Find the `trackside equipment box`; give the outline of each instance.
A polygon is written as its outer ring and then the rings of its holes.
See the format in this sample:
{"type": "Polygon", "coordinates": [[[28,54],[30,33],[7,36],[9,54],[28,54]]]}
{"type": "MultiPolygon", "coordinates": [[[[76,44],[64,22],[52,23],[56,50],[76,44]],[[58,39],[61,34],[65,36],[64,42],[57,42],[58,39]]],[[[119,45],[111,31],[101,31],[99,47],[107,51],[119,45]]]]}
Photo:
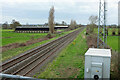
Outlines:
{"type": "Polygon", "coordinates": [[[93,48],[89,48],[87,52],[85,54],[85,67],[84,74],[84,78],[91,78],[95,79],[106,78],[110,78],[110,69],[111,55],[111,50],[109,49],[101,49],[93,48]]]}

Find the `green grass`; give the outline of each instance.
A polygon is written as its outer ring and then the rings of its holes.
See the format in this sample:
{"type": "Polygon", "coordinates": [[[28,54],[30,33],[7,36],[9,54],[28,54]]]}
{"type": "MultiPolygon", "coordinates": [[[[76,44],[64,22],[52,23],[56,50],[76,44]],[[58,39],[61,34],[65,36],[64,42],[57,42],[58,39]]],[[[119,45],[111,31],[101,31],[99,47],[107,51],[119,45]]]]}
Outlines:
{"type": "MultiPolygon", "coordinates": [[[[15,43],[22,43],[32,39],[33,36],[34,38],[35,39],[40,38],[45,36],[48,34],[46,33],[18,33],[14,32],[14,30],[7,29],[3,29],[2,32],[2,45],[0,45],[0,46],[4,46],[8,44],[15,43]]],[[[64,33],[60,33],[63,34],[64,34],[64,33]]],[[[68,32],[64,32],[66,33],[68,32]]]]}
{"type": "MultiPolygon", "coordinates": [[[[113,50],[117,50],[118,52],[118,39],[119,41],[118,36],[111,36],[112,34],[112,32],[113,28],[108,28],[108,32],[107,41],[107,46],[108,44],[110,48],[111,47],[113,50]]],[[[99,33],[97,31],[97,28],[95,28],[94,31],[95,33],[99,33]]],[[[117,35],[118,35],[118,29],[116,28],[115,30],[117,35]]],[[[103,39],[102,35],[101,38],[102,39],[103,39]]]]}
{"type": "MultiPolygon", "coordinates": [[[[55,35],[56,37],[53,38],[48,40],[45,40],[46,41],[39,42],[28,46],[20,47],[20,48],[14,48],[14,49],[12,49],[2,52],[2,59],[0,60],[4,61],[6,60],[13,57],[30,49],[34,48],[41,45],[40,45],[48,42],[57,39],[58,37],[62,36],[71,32],[74,31],[73,29],[72,31],[67,31],[67,32],[64,32],[60,34],[57,34],[55,35]]],[[[35,33],[35,34],[39,34],[40,35],[40,34],[44,34],[44,33],[35,33]]],[[[32,33],[26,33],[26,34],[30,35],[30,34],[32,34],[32,33]]],[[[23,33],[23,37],[25,33],[23,33]]],[[[22,36],[22,33],[21,34],[19,33],[22,36]]],[[[47,34],[46,32],[45,34],[47,34]]],[[[34,33],[33,33],[34,34],[34,33]]]]}
{"type": "Polygon", "coordinates": [[[13,31],[15,30],[2,30],[2,45],[0,45],[0,46],[4,46],[8,44],[15,43],[20,43],[25,42],[32,39],[33,36],[34,38],[35,39],[40,38],[45,36],[48,34],[46,33],[17,33],[13,31]]]}
{"type": "MultiPolygon", "coordinates": [[[[108,28],[108,35],[112,35],[112,32],[113,28],[108,28]]],[[[98,28],[94,28],[94,32],[97,33],[98,33],[98,28]]],[[[115,29],[116,35],[118,35],[118,28],[115,29]]]]}
{"type": "Polygon", "coordinates": [[[59,29],[56,31],[64,31],[64,29],[59,29]]]}
{"type": "Polygon", "coordinates": [[[14,29],[1,29],[1,31],[8,31],[6,32],[10,31],[14,31],[14,29]]]}
{"type": "Polygon", "coordinates": [[[65,48],[63,49],[55,60],[46,67],[45,71],[40,74],[37,73],[34,77],[41,78],[84,78],[84,53],[86,52],[88,48],[86,42],[86,37],[84,33],[85,32],[85,28],[84,31],[83,31],[78,35],[76,39],[65,48]]]}
{"type": "MultiPolygon", "coordinates": [[[[113,28],[109,28],[108,31],[109,31],[109,35],[112,35],[112,32],[113,28]]],[[[115,29],[116,35],[118,35],[118,28],[115,29]]]]}
{"type": "MultiPolygon", "coordinates": [[[[107,39],[107,43],[113,50],[117,50],[118,52],[118,36],[108,36],[107,39]]],[[[119,35],[119,37],[120,37],[120,36],[119,35]]]]}
{"type": "Polygon", "coordinates": [[[28,46],[17,48],[11,49],[7,51],[3,52],[2,53],[2,61],[4,61],[15,56],[28,50],[36,47],[36,46],[40,46],[40,45],[50,41],[56,38],[51,38],[53,39],[43,41],[38,43],[33,44],[28,46]]]}

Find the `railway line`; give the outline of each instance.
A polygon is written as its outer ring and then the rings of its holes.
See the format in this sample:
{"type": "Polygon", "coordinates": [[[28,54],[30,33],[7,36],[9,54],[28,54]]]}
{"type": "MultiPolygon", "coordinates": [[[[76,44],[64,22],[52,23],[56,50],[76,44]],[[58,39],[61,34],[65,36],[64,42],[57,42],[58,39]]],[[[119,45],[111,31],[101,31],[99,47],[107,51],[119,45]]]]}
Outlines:
{"type": "Polygon", "coordinates": [[[84,29],[82,28],[81,28],[77,30],[68,34],[57,39],[42,45],[31,50],[17,57],[6,62],[1,65],[0,66],[1,68],[2,66],[2,71],[0,71],[1,73],[10,74],[16,75],[27,76],[32,76],[29,74],[33,73],[36,68],[37,68],[41,65],[48,59],[56,52],[61,48],[69,43],[74,40],[77,35],[84,29]]]}

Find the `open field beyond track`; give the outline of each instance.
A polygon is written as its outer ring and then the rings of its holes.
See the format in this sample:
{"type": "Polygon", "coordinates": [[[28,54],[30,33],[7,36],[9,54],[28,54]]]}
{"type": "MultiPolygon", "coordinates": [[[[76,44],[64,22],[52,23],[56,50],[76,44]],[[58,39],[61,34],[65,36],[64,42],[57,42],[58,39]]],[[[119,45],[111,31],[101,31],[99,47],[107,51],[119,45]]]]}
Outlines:
{"type": "Polygon", "coordinates": [[[35,39],[43,37],[47,35],[47,33],[17,33],[13,31],[15,30],[8,30],[10,29],[6,30],[5,29],[3,30],[2,31],[2,46],[4,46],[8,44],[15,43],[20,43],[25,42],[34,38],[35,39]]]}
{"type": "MultiPolygon", "coordinates": [[[[3,39],[2,44],[6,45],[5,44],[20,42],[25,42],[30,39],[31,39],[31,36],[34,35],[35,39],[42,37],[44,37],[48,34],[46,33],[16,33],[12,31],[14,30],[3,30],[2,33],[3,31],[2,36],[2,38],[8,37],[12,37],[12,36],[16,38],[12,38],[10,39],[11,38],[5,39],[3,39]],[[22,39],[19,40],[19,35],[21,39],[22,37],[22,39]],[[14,41],[11,40],[13,39],[14,41]]],[[[17,55],[19,55],[19,54],[31,49],[41,45],[48,42],[53,40],[59,37],[69,33],[73,31],[75,30],[63,32],[60,34],[54,34],[55,37],[52,38],[48,40],[46,40],[36,43],[30,45],[17,48],[15,48],[2,52],[2,61],[4,61],[17,55]]]]}
{"type": "MultiPolygon", "coordinates": [[[[114,28],[116,29],[112,28],[108,28],[108,32],[107,41],[107,45],[114,50],[118,51],[118,41],[120,37],[119,35],[118,37],[118,28],[114,28]],[[117,35],[112,35],[112,30],[114,29],[116,34],[117,35]]],[[[98,33],[98,29],[96,27],[94,30],[95,33],[98,33]]],[[[102,35],[101,38],[102,40],[102,35]]]]}

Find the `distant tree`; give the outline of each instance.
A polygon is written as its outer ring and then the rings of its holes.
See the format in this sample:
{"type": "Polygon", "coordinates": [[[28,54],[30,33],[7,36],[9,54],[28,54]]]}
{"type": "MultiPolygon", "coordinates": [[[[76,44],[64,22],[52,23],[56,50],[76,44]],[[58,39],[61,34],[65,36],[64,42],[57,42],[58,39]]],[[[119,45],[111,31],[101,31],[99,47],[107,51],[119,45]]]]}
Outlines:
{"type": "Polygon", "coordinates": [[[8,29],[9,27],[8,22],[4,22],[6,23],[2,24],[2,28],[4,29],[8,29]]]}
{"type": "Polygon", "coordinates": [[[53,5],[49,12],[49,17],[48,22],[50,34],[51,32],[53,35],[54,31],[54,25],[55,27],[54,20],[54,7],[53,5]]]}
{"type": "Polygon", "coordinates": [[[96,26],[96,25],[98,18],[97,16],[91,15],[89,18],[90,23],[87,27],[87,33],[93,33],[94,29],[96,26]]]}
{"type": "Polygon", "coordinates": [[[66,25],[68,24],[64,21],[62,21],[62,25],[66,25]]]}
{"type": "Polygon", "coordinates": [[[48,23],[43,24],[46,26],[48,26],[48,23]]]}
{"type": "Polygon", "coordinates": [[[60,25],[57,21],[55,24],[56,26],[60,25]]]}
{"type": "Polygon", "coordinates": [[[80,25],[79,23],[78,27],[82,27],[81,23],[80,25]]]}
{"type": "Polygon", "coordinates": [[[10,27],[14,29],[18,26],[22,26],[21,25],[18,21],[12,20],[12,24],[11,22],[10,27]]]}
{"type": "Polygon", "coordinates": [[[96,23],[98,19],[98,17],[93,15],[92,14],[89,18],[90,24],[96,24],[96,23]]]}
{"type": "Polygon", "coordinates": [[[77,24],[75,20],[74,21],[74,28],[77,28],[77,24]]]}
{"type": "Polygon", "coordinates": [[[70,26],[69,28],[72,30],[74,28],[73,19],[72,21],[71,19],[70,26]]]}
{"type": "Polygon", "coordinates": [[[70,27],[68,27],[72,30],[76,28],[77,24],[75,20],[71,20],[70,27]]]}

